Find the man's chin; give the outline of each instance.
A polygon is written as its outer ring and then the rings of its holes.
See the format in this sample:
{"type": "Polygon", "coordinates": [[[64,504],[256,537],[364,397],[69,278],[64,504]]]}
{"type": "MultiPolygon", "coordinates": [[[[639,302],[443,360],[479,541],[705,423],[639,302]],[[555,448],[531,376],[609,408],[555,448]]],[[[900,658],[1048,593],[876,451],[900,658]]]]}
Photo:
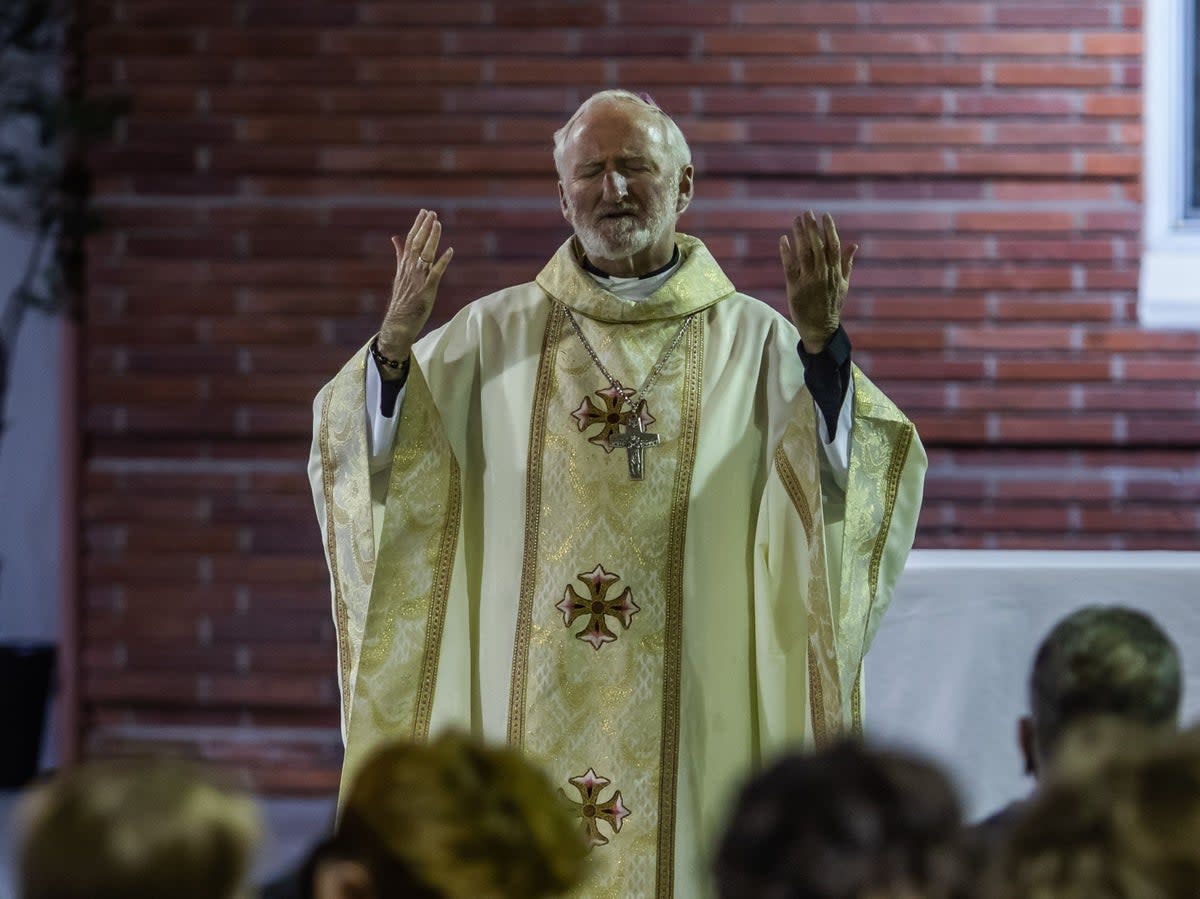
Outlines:
{"type": "Polygon", "coordinates": [[[605,234],[597,230],[589,229],[579,229],[576,233],[581,244],[589,257],[612,259],[628,258],[645,249],[651,242],[651,236],[640,231],[623,235],[605,234]]]}

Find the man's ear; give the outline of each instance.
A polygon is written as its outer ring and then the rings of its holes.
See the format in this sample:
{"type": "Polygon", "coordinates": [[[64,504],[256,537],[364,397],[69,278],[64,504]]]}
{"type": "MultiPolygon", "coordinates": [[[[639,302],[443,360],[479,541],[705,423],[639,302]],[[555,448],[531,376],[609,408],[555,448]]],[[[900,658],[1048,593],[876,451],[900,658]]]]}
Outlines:
{"type": "Polygon", "coordinates": [[[570,221],[568,203],[563,185],[561,181],[557,182],[557,187],[560,200],[560,210],[565,220],[570,221]]]}
{"type": "Polygon", "coordinates": [[[690,204],[693,195],[694,187],[694,167],[690,164],[681,167],[679,181],[679,197],[676,210],[677,215],[682,215],[686,210],[690,204]]]}
{"type": "Polygon", "coordinates": [[[1023,757],[1025,774],[1036,777],[1038,773],[1037,748],[1036,732],[1032,718],[1028,716],[1022,716],[1018,722],[1018,744],[1023,757]]]}

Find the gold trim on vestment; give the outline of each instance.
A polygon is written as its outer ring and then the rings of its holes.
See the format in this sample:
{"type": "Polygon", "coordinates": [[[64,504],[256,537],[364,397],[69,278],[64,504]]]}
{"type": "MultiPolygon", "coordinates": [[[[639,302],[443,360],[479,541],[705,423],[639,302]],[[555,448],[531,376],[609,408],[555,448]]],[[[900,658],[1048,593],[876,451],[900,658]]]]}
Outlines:
{"type": "MultiPolygon", "coordinates": [[[[802,524],[808,546],[809,578],[804,594],[809,616],[807,662],[810,721],[815,745],[819,748],[826,746],[845,729],[840,712],[830,721],[831,710],[826,703],[827,686],[835,696],[841,695],[835,675],[828,682],[822,671],[821,658],[834,662],[835,656],[832,618],[829,608],[829,598],[825,559],[823,514],[819,498],[820,486],[817,480],[818,501],[811,503],[787,452],[788,445],[799,454],[813,437],[807,429],[791,425],[786,431],[774,453],[775,470],[802,524]],[[798,438],[802,446],[794,446],[798,438]]],[[[815,479],[817,460],[813,458],[807,459],[815,479]]]]}
{"type": "Polygon", "coordinates": [[[414,713],[413,739],[424,742],[428,737],[445,621],[448,595],[461,518],[461,497],[460,470],[457,460],[450,456],[451,470],[446,514],[437,556],[438,560],[431,591],[424,652],[414,713]]]}
{"type": "Polygon", "coordinates": [[[826,747],[831,741],[825,718],[826,713],[823,687],[812,638],[810,636],[807,659],[810,705],[811,709],[810,718],[813,727],[814,745],[819,749],[826,747]]]}
{"type": "Polygon", "coordinates": [[[566,316],[566,307],[559,303],[552,303],[545,330],[534,393],[530,426],[526,487],[525,528],[519,603],[514,644],[507,735],[507,745],[517,749],[523,748],[528,674],[529,647],[532,625],[532,612],[537,576],[537,561],[540,526],[543,458],[547,408],[553,387],[557,350],[566,316]]]}
{"type": "Polygon", "coordinates": [[[782,441],[776,448],[774,455],[775,468],[788,495],[801,520],[807,540],[811,541],[814,534],[813,517],[808,500],[797,475],[788,459],[782,441]]]}
{"type": "MultiPolygon", "coordinates": [[[[885,505],[879,530],[873,550],[868,574],[869,595],[873,606],[878,584],[878,578],[880,566],[885,547],[897,496],[901,477],[915,430],[912,424],[906,422],[895,442],[889,463],[885,481],[885,505]]],[[[868,610],[868,621],[871,614],[868,610]]]]}
{"type": "Polygon", "coordinates": [[[331,384],[326,390],[322,405],[319,435],[319,442],[322,470],[322,483],[325,502],[325,518],[328,564],[330,569],[339,653],[339,686],[344,717],[349,721],[352,698],[350,682],[351,652],[349,637],[348,613],[342,589],[337,550],[334,486],[336,465],[329,442],[329,427],[330,407],[335,389],[331,384]]]}
{"type": "Polygon", "coordinates": [[[703,322],[689,329],[685,346],[685,364],[679,453],[671,508],[668,559],[669,567],[664,656],[661,770],[660,780],[658,869],[656,889],[660,899],[673,897],[675,832],[677,795],[684,595],[683,590],[687,519],[700,419],[705,348],[703,322]]]}
{"type": "Polygon", "coordinates": [[[851,699],[851,731],[854,737],[861,739],[863,735],[862,700],[862,676],[863,670],[861,664],[855,683],[851,699]]]}

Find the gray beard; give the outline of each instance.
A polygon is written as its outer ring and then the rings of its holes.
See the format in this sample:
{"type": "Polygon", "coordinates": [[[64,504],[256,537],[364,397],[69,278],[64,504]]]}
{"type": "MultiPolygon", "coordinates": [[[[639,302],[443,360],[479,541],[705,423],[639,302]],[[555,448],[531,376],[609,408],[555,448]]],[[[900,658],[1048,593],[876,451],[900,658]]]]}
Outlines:
{"type": "Polygon", "coordinates": [[[603,228],[595,228],[588,224],[581,223],[576,226],[576,234],[586,254],[591,258],[614,259],[630,257],[645,249],[653,242],[655,235],[648,224],[633,220],[623,220],[603,228]]]}
{"type": "Polygon", "coordinates": [[[598,227],[582,220],[572,211],[572,223],[582,248],[589,258],[614,259],[628,258],[644,250],[660,237],[666,227],[674,228],[673,210],[677,204],[678,192],[673,196],[665,197],[662,205],[658,208],[648,210],[644,219],[626,218],[609,221],[598,227]]]}

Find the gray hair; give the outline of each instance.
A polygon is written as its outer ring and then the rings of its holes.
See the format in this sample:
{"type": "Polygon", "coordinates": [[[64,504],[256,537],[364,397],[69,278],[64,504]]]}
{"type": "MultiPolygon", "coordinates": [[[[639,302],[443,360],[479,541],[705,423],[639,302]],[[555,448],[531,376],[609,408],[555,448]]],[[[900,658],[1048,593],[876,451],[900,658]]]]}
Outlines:
{"type": "Polygon", "coordinates": [[[601,103],[626,103],[658,118],[662,127],[665,140],[677,169],[691,164],[691,151],[685,137],[675,121],[646,94],[638,94],[624,89],[611,89],[594,93],[584,101],[562,127],[553,134],[554,150],[553,155],[556,169],[561,176],[563,159],[567,137],[575,123],[591,106],[601,103]]]}
{"type": "Polygon", "coordinates": [[[1052,756],[1056,744],[1069,726],[1092,716],[1109,716],[1140,725],[1157,728],[1176,725],[1182,690],[1182,674],[1179,653],[1171,640],[1149,616],[1129,608],[1090,606],[1079,610],[1060,621],[1042,643],[1037,652],[1030,681],[1031,709],[1037,741],[1044,755],[1052,756]]]}

